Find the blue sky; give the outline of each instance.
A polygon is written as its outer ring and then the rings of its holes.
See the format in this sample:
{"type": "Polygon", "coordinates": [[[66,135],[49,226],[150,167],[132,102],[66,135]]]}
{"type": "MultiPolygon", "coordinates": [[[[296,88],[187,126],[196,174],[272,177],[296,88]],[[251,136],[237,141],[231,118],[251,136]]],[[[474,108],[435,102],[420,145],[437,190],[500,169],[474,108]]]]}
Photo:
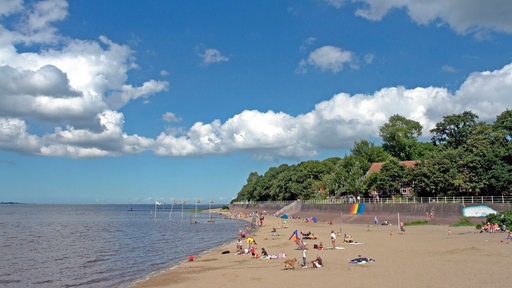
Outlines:
{"type": "Polygon", "coordinates": [[[36,203],[152,203],[157,200],[181,200],[226,203],[236,196],[251,172],[264,173],[269,167],[315,159],[346,155],[356,140],[364,139],[378,141],[378,129],[394,113],[422,123],[424,140],[430,139],[428,132],[443,116],[470,110],[480,116],[480,120],[490,121],[512,105],[512,1],[383,0],[225,1],[140,1],[136,0],[38,1],[2,0],[0,7],[0,200],[36,203]]]}

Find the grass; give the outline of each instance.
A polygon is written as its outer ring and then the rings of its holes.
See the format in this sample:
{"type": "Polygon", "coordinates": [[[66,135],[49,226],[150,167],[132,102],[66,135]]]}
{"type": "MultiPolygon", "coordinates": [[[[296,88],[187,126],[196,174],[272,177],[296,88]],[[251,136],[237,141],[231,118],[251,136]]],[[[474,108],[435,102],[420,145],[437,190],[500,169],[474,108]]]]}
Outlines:
{"type": "Polygon", "coordinates": [[[463,217],[459,219],[459,221],[452,225],[450,225],[454,227],[469,226],[475,226],[468,218],[464,217],[463,217]]]}
{"type": "Polygon", "coordinates": [[[423,225],[427,225],[429,224],[428,220],[417,220],[419,221],[415,221],[404,223],[405,226],[414,226],[423,225]]]}

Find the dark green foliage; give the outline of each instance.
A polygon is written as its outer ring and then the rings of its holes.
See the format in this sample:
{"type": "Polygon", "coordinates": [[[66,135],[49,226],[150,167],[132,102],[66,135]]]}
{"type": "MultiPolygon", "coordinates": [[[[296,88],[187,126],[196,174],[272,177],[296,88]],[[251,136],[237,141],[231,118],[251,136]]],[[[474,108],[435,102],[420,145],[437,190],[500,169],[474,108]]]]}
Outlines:
{"type": "Polygon", "coordinates": [[[417,139],[422,133],[422,126],[418,121],[411,120],[399,115],[394,115],[389,118],[388,123],[384,124],[380,129],[380,135],[384,142],[382,148],[392,156],[401,160],[415,160],[419,155],[419,149],[417,139]]]}
{"type": "Polygon", "coordinates": [[[508,210],[495,214],[489,214],[486,218],[486,222],[484,223],[498,224],[501,228],[502,224],[506,226],[508,230],[512,230],[512,210],[508,210]]]}

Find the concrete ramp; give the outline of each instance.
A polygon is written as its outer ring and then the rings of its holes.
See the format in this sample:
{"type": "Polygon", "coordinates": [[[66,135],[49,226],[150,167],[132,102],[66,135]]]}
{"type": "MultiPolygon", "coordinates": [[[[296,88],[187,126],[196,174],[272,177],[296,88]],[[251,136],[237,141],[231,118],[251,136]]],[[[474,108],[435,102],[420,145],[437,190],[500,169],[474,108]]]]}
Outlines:
{"type": "Polygon", "coordinates": [[[302,201],[300,200],[295,200],[295,201],[277,211],[274,213],[278,216],[285,214],[292,216],[295,214],[296,214],[301,211],[302,205],[302,201]]]}

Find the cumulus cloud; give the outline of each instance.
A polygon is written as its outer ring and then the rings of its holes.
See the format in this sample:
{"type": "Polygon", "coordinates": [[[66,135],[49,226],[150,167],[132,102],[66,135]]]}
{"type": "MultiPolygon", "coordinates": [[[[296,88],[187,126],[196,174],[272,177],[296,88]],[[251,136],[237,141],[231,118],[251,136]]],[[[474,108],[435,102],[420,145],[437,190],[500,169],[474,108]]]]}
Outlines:
{"type": "Polygon", "coordinates": [[[306,73],[308,68],[309,67],[313,67],[318,69],[322,71],[330,71],[333,73],[339,72],[343,69],[344,65],[348,65],[353,68],[357,68],[357,63],[353,52],[341,49],[341,48],[329,45],[318,48],[310,53],[307,59],[303,59],[299,62],[299,66],[296,70],[297,73],[306,73]]]}
{"type": "MultiPolygon", "coordinates": [[[[1,6],[0,16],[20,14],[22,19],[35,18],[10,27],[0,26],[0,43],[0,149],[32,155],[75,158],[112,156],[135,153],[149,152],[168,157],[246,152],[263,158],[284,157],[309,157],[324,149],[339,149],[350,148],[356,140],[377,138],[379,128],[395,113],[423,124],[425,135],[445,115],[471,110],[485,121],[491,121],[507,107],[512,107],[512,63],[494,71],[475,72],[468,76],[456,92],[451,92],[443,87],[386,87],[369,94],[338,93],[300,115],[291,115],[283,111],[244,110],[224,121],[216,120],[209,123],[197,122],[187,128],[169,129],[152,138],[126,133],[124,129],[125,117],[120,108],[137,99],[148,100],[151,96],[168,88],[168,83],[150,79],[138,86],[128,83],[128,72],[137,67],[131,49],[100,36],[98,40],[63,39],[50,24],[67,16],[66,5],[58,6],[53,12],[42,6],[21,7],[17,0],[10,6],[1,6]],[[15,45],[35,43],[50,47],[37,52],[18,52],[15,45]],[[57,41],[59,45],[48,45],[52,41],[57,41]],[[31,127],[36,122],[37,130],[31,127]]],[[[302,63],[304,69],[312,68],[336,73],[348,66],[356,69],[358,56],[353,53],[334,46],[325,46],[312,51],[302,63]]],[[[228,60],[218,50],[203,54],[210,63],[228,60]]],[[[161,117],[166,122],[180,121],[173,113],[167,112],[161,117]]],[[[365,63],[371,63],[374,55],[363,56],[365,63]]]]}
{"type": "Polygon", "coordinates": [[[386,123],[390,116],[398,114],[421,123],[424,135],[428,135],[430,129],[446,115],[470,110],[477,114],[484,121],[493,121],[497,115],[512,104],[508,91],[512,88],[512,63],[496,71],[476,72],[470,75],[455,94],[442,87],[421,87],[409,89],[400,86],[383,88],[372,94],[356,94],[338,93],[330,99],[317,104],[311,112],[295,116],[283,112],[246,110],[232,117],[223,123],[217,120],[210,123],[197,122],[187,131],[181,134],[161,133],[155,141],[155,151],[158,155],[177,156],[230,153],[236,151],[246,151],[262,157],[302,157],[315,155],[322,149],[350,148],[356,140],[378,138],[379,127],[386,123]]]}
{"type": "Polygon", "coordinates": [[[148,141],[140,137],[125,135],[123,131],[124,117],[117,109],[138,98],[147,98],[167,88],[168,82],[149,80],[138,87],[127,83],[129,71],[137,67],[131,49],[124,45],[120,45],[101,35],[97,41],[91,40],[70,39],[59,35],[54,23],[67,17],[68,2],[62,0],[30,2],[28,6],[23,6],[23,1],[9,1],[0,8],[0,20],[9,15],[16,22],[10,21],[0,24],[0,95],[0,149],[11,150],[29,154],[70,157],[94,157],[120,154],[129,151],[137,151],[148,148],[148,141]],[[28,123],[37,123],[39,128],[54,126],[53,130],[43,131],[37,135],[32,133],[28,123]],[[37,47],[49,47],[36,52],[18,52],[17,45],[37,47]]]}
{"type": "MultiPolygon", "coordinates": [[[[494,0],[483,1],[477,0],[432,0],[428,1],[418,0],[352,0],[352,2],[364,3],[364,7],[356,10],[355,14],[366,19],[376,21],[380,20],[393,9],[405,9],[412,20],[421,25],[426,25],[433,23],[437,25],[442,24],[448,24],[452,29],[461,34],[474,33],[478,35],[484,31],[496,31],[506,33],[512,33],[512,1],[494,0]]],[[[332,6],[339,8],[339,1],[327,0],[332,6]]]]}
{"type": "Polygon", "coordinates": [[[223,56],[219,50],[209,48],[211,49],[206,49],[204,52],[199,54],[202,60],[202,64],[205,65],[209,65],[215,63],[225,62],[229,61],[229,57],[223,56]]]}

